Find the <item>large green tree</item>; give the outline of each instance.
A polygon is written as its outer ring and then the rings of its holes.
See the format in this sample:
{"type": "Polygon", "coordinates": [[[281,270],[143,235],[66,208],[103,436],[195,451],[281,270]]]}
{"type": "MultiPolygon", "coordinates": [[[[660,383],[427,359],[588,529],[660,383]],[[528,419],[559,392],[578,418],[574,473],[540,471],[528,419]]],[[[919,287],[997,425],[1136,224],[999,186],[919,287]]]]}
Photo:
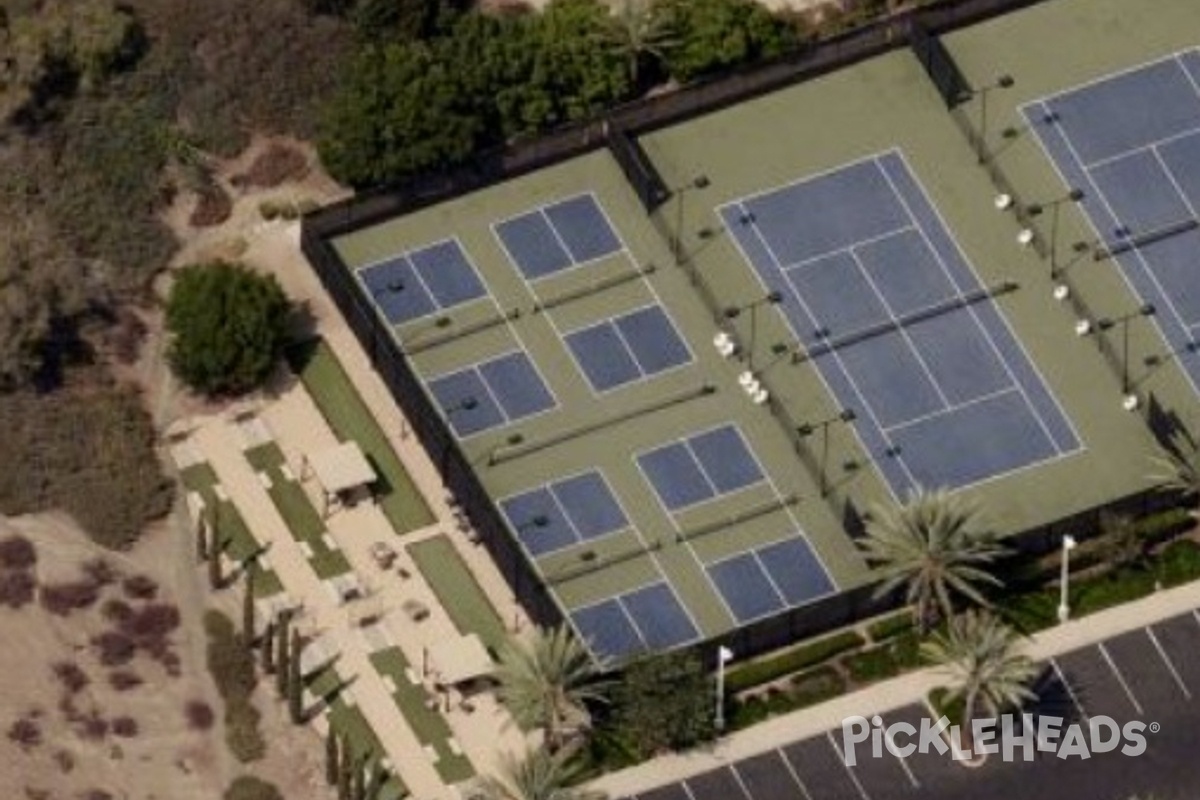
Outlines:
{"type": "Polygon", "coordinates": [[[672,9],[667,6],[656,9],[650,0],[622,0],[614,9],[614,17],[606,35],[607,43],[625,61],[632,85],[640,89],[644,83],[656,77],[668,52],[679,44],[672,9]]]}
{"type": "Polygon", "coordinates": [[[683,750],[711,738],[715,733],[713,717],[713,684],[699,657],[689,650],[673,653],[646,656],[633,661],[623,669],[621,680],[612,687],[611,707],[606,715],[605,731],[644,758],[664,749],[683,750]]]}
{"type": "Polygon", "coordinates": [[[1029,657],[1016,650],[1016,633],[993,614],[972,609],[954,619],[946,632],[936,632],[929,641],[922,643],[922,653],[927,660],[942,667],[950,680],[948,700],[963,698],[963,726],[969,729],[970,722],[981,712],[993,716],[1036,697],[1030,687],[1038,672],[1037,667],[1029,657]]]}
{"type": "Polygon", "coordinates": [[[500,773],[485,778],[481,783],[486,800],[607,800],[603,792],[572,786],[579,771],[569,759],[569,754],[565,752],[553,753],[541,749],[531,751],[522,758],[515,757],[510,753],[503,755],[500,773]]]}
{"type": "Polygon", "coordinates": [[[671,76],[682,82],[782,53],[796,45],[796,32],[787,23],[775,17],[756,0],[655,0],[654,15],[670,17],[676,40],[664,53],[665,65],[671,76]]]}
{"type": "Polygon", "coordinates": [[[174,372],[193,389],[211,395],[244,393],[261,386],[278,361],[285,343],[290,305],[275,277],[260,275],[241,265],[217,262],[184,268],[177,275],[167,304],[166,325],[172,336],[168,357],[174,372]]]}
{"type": "Polygon", "coordinates": [[[464,161],[474,150],[482,128],[480,119],[465,110],[453,66],[438,58],[428,46],[418,41],[364,47],[344,72],[344,82],[325,111],[319,144],[322,161],[336,179],[354,186],[386,184],[423,171],[449,167],[464,161]]]}
{"type": "Polygon", "coordinates": [[[936,622],[953,614],[952,595],[959,595],[981,606],[989,605],[979,587],[986,585],[998,586],[1003,584],[987,568],[1008,551],[997,543],[996,533],[981,523],[978,509],[960,495],[952,494],[943,489],[928,492],[922,489],[912,493],[906,503],[899,507],[876,508],[861,544],[867,558],[881,573],[882,579],[875,594],[882,596],[905,586],[907,602],[912,604],[922,632],[927,633],[936,622]]]}
{"type": "Polygon", "coordinates": [[[609,685],[598,674],[597,665],[581,642],[564,626],[551,629],[534,628],[527,638],[510,640],[502,650],[496,675],[500,683],[499,697],[521,726],[541,728],[547,748],[552,752],[560,751],[573,734],[586,727],[588,718],[585,706],[587,702],[605,702],[609,685]]]}

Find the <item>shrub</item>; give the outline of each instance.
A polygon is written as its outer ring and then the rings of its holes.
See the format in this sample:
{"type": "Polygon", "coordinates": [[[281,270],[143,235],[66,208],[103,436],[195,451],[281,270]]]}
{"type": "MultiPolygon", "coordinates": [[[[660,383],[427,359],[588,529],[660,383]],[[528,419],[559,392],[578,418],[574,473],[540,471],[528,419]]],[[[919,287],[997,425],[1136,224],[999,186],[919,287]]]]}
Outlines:
{"type": "Polygon", "coordinates": [[[120,578],[120,573],[109,560],[101,556],[87,560],[81,567],[86,580],[90,581],[98,589],[115,583],[120,578]]]}
{"type": "Polygon", "coordinates": [[[102,617],[106,620],[117,624],[118,626],[126,623],[134,614],[133,608],[129,604],[122,600],[118,599],[109,599],[102,604],[100,610],[102,617]]]}
{"type": "Polygon", "coordinates": [[[30,540],[20,535],[11,535],[0,540],[0,567],[8,569],[27,569],[35,566],[37,558],[36,549],[30,540]]]}
{"type": "Polygon", "coordinates": [[[215,716],[211,707],[206,702],[199,700],[191,700],[184,705],[184,714],[190,729],[194,730],[205,731],[210,729],[215,721],[215,716]]]}
{"type": "Polygon", "coordinates": [[[73,611],[87,608],[94,604],[99,598],[99,588],[90,581],[79,581],[71,583],[46,586],[41,586],[39,598],[41,604],[48,612],[60,616],[67,616],[73,611]]]}
{"type": "Polygon", "coordinates": [[[32,719],[23,717],[13,723],[8,732],[8,738],[26,751],[38,746],[42,743],[42,734],[40,726],[32,719]]]}
{"type": "Polygon", "coordinates": [[[848,650],[860,647],[865,643],[861,635],[854,630],[845,630],[826,637],[805,643],[772,656],[743,664],[729,670],[726,677],[727,690],[734,694],[747,689],[769,683],[827,660],[848,650]]]}
{"type": "Polygon", "coordinates": [[[236,188],[274,188],[287,181],[304,177],[308,171],[307,160],[303,154],[292,148],[275,142],[257,156],[246,172],[234,176],[230,181],[236,188]]]}
{"type": "Polygon", "coordinates": [[[1093,580],[1077,583],[1072,586],[1072,612],[1083,615],[1124,603],[1147,595],[1154,591],[1156,579],[1154,572],[1141,569],[1123,569],[1093,580]]]}
{"type": "Polygon", "coordinates": [[[158,590],[158,583],[148,576],[139,574],[126,578],[122,583],[122,588],[126,596],[133,599],[149,600],[156,597],[158,590]]]}
{"type": "Polygon", "coordinates": [[[262,758],[266,751],[266,744],[259,729],[260,713],[247,700],[227,702],[225,718],[225,740],[232,754],[242,763],[248,763],[262,758]]]}
{"type": "Polygon", "coordinates": [[[66,691],[73,694],[79,692],[89,684],[90,680],[85,671],[74,662],[62,661],[53,664],[52,670],[66,691]]]}
{"type": "Polygon", "coordinates": [[[112,733],[116,736],[124,738],[131,738],[137,735],[139,728],[137,721],[133,718],[128,716],[121,716],[112,720],[111,727],[112,733]]]}
{"type": "Polygon", "coordinates": [[[1170,587],[1179,585],[1193,580],[1200,579],[1200,544],[1188,539],[1183,539],[1170,543],[1158,557],[1158,571],[1159,577],[1164,586],[1170,587]]]}
{"type": "Polygon", "coordinates": [[[222,262],[187,267],[178,273],[167,303],[166,325],[172,336],[167,357],[175,373],[192,388],[208,395],[241,394],[256,388],[266,380],[282,353],[290,309],[289,301],[273,276],[257,274],[244,266],[222,262]]]}
{"type": "Polygon", "coordinates": [[[194,227],[210,227],[222,224],[229,219],[232,213],[232,201],[226,192],[218,185],[213,182],[201,188],[197,196],[197,202],[189,218],[189,224],[194,227]]]}
{"type": "Polygon", "coordinates": [[[226,741],[232,753],[242,762],[250,762],[265,755],[265,744],[258,727],[260,715],[249,701],[256,682],[255,668],[253,651],[245,645],[233,622],[221,612],[209,609],[204,616],[204,624],[208,637],[207,664],[225,704],[226,741]]]}
{"type": "Polygon", "coordinates": [[[32,574],[26,570],[5,570],[0,573],[0,603],[14,610],[19,609],[33,601],[37,586],[36,581],[32,574]]]}
{"type": "Polygon", "coordinates": [[[141,685],[144,681],[138,674],[130,670],[117,670],[110,673],[108,680],[110,685],[114,689],[119,692],[128,691],[141,685]]]}
{"type": "Polygon", "coordinates": [[[868,625],[868,633],[871,640],[877,643],[884,641],[902,633],[913,630],[913,624],[911,612],[906,609],[878,619],[868,625]]]}
{"type": "Polygon", "coordinates": [[[62,773],[66,774],[72,772],[75,766],[75,758],[69,751],[63,750],[59,750],[54,753],[53,759],[62,773]]]}
{"type": "Polygon", "coordinates": [[[93,638],[92,643],[97,651],[97,656],[101,664],[105,666],[117,666],[129,663],[134,657],[136,650],[136,646],[133,640],[119,631],[106,631],[93,638]]]}
{"type": "Polygon", "coordinates": [[[283,800],[282,796],[277,788],[272,784],[252,776],[240,776],[234,780],[224,795],[224,800],[283,800]]]}
{"type": "Polygon", "coordinates": [[[120,625],[120,630],[142,646],[148,646],[163,639],[180,625],[180,617],[178,609],[175,605],[167,603],[149,603],[138,609],[120,625]]]}
{"type": "Polygon", "coordinates": [[[909,632],[881,645],[845,657],[842,662],[850,676],[856,683],[864,684],[892,677],[908,669],[914,668],[922,663],[919,651],[919,636],[914,632],[909,632]]]}
{"type": "Polygon", "coordinates": [[[90,713],[76,718],[76,732],[81,738],[91,741],[103,740],[110,730],[109,722],[93,709],[90,713]]]}

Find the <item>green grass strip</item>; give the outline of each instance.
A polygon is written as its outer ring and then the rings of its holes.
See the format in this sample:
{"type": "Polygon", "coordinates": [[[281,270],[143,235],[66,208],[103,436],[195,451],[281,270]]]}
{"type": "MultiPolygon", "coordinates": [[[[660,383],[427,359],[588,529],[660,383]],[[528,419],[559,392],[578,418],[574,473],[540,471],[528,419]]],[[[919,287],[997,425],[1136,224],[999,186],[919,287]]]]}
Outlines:
{"type": "Polygon", "coordinates": [[[295,539],[308,545],[312,554],[308,559],[316,574],[323,580],[349,572],[352,567],[341,551],[329,547],[324,540],[327,529],[323,521],[299,482],[286,477],[283,470],[285,462],[282,451],[275,443],[267,443],[245,452],[246,458],[255,469],[268,475],[271,485],[268,493],[295,539]]]}
{"type": "Polygon", "coordinates": [[[409,682],[405,672],[410,666],[399,648],[394,647],[371,654],[371,662],[380,673],[390,676],[396,687],[393,699],[420,742],[434,747],[439,757],[434,765],[441,778],[448,783],[458,783],[472,778],[476,774],[467,757],[451,751],[448,741],[454,734],[440,712],[427,708],[426,701],[430,696],[422,686],[409,682]]]}
{"type": "Polygon", "coordinates": [[[508,638],[503,622],[450,540],[444,535],[438,535],[407,546],[407,551],[460,632],[478,634],[483,643],[496,654],[508,638]]]}
{"type": "MultiPolygon", "coordinates": [[[[222,501],[217,498],[215,487],[218,482],[216,474],[209,463],[199,463],[182,471],[181,480],[186,488],[199,494],[203,499],[206,507],[214,512],[218,529],[226,541],[226,554],[240,563],[260,551],[260,544],[254,537],[237,508],[231,501],[222,501]]],[[[256,574],[254,584],[255,594],[260,597],[267,597],[284,591],[282,583],[274,571],[262,569],[256,574]]]]}
{"type": "Polygon", "coordinates": [[[397,533],[401,534],[430,525],[435,518],[393,449],[379,424],[359,395],[327,343],[321,339],[294,345],[287,352],[288,360],[339,439],[357,442],[375,468],[379,479],[375,488],[382,509],[397,533]]]}

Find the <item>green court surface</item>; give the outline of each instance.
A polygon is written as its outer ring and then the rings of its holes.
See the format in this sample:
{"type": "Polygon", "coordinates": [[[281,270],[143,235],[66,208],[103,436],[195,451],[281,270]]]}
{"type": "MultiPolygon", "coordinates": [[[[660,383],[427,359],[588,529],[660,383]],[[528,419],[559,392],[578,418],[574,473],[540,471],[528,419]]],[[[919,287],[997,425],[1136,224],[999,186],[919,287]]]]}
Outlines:
{"type": "Polygon", "coordinates": [[[322,340],[314,340],[293,346],[288,351],[288,360],[339,439],[357,442],[376,470],[379,480],[375,487],[381,508],[399,535],[432,524],[434,518],[423,498],[394,451],[379,424],[359,395],[329,346],[322,340]]]}
{"type": "MultiPolygon", "coordinates": [[[[989,523],[1004,534],[1030,531],[1143,490],[1154,440],[1141,417],[1121,408],[1120,381],[1089,339],[1075,336],[1073,314],[1053,297],[1046,261],[1016,245],[1017,223],[994,207],[995,187],[960,127],[982,125],[981,95],[950,113],[911,51],[901,48],[851,67],[645,135],[639,141],[669,187],[686,187],[649,217],[609,153],[603,149],[337,238],[332,244],[350,270],[358,270],[450,238],[458,242],[488,291],[486,296],[400,322],[392,331],[426,384],[518,349],[527,354],[553,398],[552,408],[463,437],[460,446],[497,502],[591,470],[600,471],[629,523],[619,531],[535,554],[535,563],[559,603],[569,614],[665,580],[701,639],[719,636],[741,625],[708,568],[788,536],[803,536],[837,590],[859,586],[872,578],[849,532],[868,509],[897,502],[859,438],[844,425],[798,443],[795,429],[836,416],[841,407],[812,363],[786,357],[796,338],[780,312],[769,307],[746,313],[764,289],[716,211],[725,204],[885,153],[900,152],[961,252],[985,286],[1014,282],[1017,287],[994,301],[1083,445],[1072,453],[963,488],[984,508],[989,523]],[[638,464],[638,454],[723,425],[736,425],[766,479],[674,514],[667,510],[638,464]],[[566,334],[655,303],[665,310],[690,352],[687,363],[605,392],[595,391],[563,339],[566,334]],[[594,197],[620,240],[620,251],[534,281],[526,280],[492,226],[524,212],[585,193],[594,197]],[[752,403],[737,382],[747,363],[718,355],[712,340],[720,328],[740,339],[777,406],[752,403]],[[707,286],[719,305],[711,309],[696,284],[707,286]]],[[[1053,0],[952,35],[945,40],[971,84],[979,87],[1010,73],[1016,86],[986,94],[992,158],[1027,202],[1047,202],[1064,191],[1052,165],[1022,126],[1017,107],[1031,99],[1195,44],[1200,8],[1188,0],[1162,0],[1136,13],[1122,0],[1053,0]]],[[[1116,314],[1137,303],[1112,264],[1088,262],[1073,277],[1099,313],[1116,314]]],[[[452,613],[476,620],[458,627],[503,635],[494,611],[465,610],[464,587],[437,568],[422,569],[452,613]]],[[[1158,402],[1186,418],[1194,417],[1195,397],[1170,365],[1146,379],[1158,402]]],[[[1139,364],[1162,347],[1149,328],[1130,332],[1131,358],[1139,364]]],[[[1087,237],[1086,225],[1076,209],[1063,208],[1058,235],[1064,243],[1087,237]]]]}
{"type": "Polygon", "coordinates": [[[294,538],[308,547],[311,554],[307,557],[317,576],[323,580],[349,572],[352,568],[340,550],[329,547],[324,538],[328,532],[320,516],[302,487],[296,480],[288,478],[281,469],[285,462],[283,454],[277,445],[268,443],[246,451],[245,456],[256,471],[267,476],[270,485],[267,491],[294,538]]]}
{"type": "Polygon", "coordinates": [[[438,710],[429,708],[426,704],[429,700],[438,698],[428,693],[420,684],[411,683],[408,677],[411,668],[400,649],[395,647],[373,653],[370,658],[379,674],[389,676],[396,687],[393,697],[398,707],[422,745],[433,747],[438,759],[434,765],[442,779],[449,783],[459,783],[473,777],[475,772],[467,758],[451,749],[450,741],[453,737],[451,729],[438,710]]]}
{"type": "MultiPolygon", "coordinates": [[[[260,553],[262,547],[253,536],[235,505],[230,501],[219,501],[214,490],[218,479],[210,464],[200,463],[183,470],[180,478],[187,489],[198,493],[204,500],[206,509],[214,509],[214,523],[221,536],[227,540],[225,552],[235,561],[240,562],[260,553]]],[[[273,571],[260,569],[255,575],[254,590],[259,597],[266,597],[283,591],[282,583],[273,571]]]]}
{"type": "Polygon", "coordinates": [[[424,578],[431,587],[459,631],[464,634],[475,633],[492,652],[497,652],[507,638],[503,622],[449,539],[443,535],[438,535],[407,546],[407,550],[424,578]]]}

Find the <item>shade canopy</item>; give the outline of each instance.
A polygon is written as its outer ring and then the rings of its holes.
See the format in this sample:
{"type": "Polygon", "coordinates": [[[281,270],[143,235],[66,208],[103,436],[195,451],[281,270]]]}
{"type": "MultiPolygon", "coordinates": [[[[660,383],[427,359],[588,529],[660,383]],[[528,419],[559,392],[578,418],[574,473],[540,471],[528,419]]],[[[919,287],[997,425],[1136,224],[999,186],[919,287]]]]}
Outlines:
{"type": "Polygon", "coordinates": [[[328,494],[337,495],[362,487],[370,487],[376,480],[376,474],[356,442],[348,441],[308,456],[308,463],[320,484],[328,494]]]}
{"type": "Polygon", "coordinates": [[[430,665],[437,675],[438,682],[445,685],[456,685],[492,675],[493,662],[485,646],[475,633],[464,636],[441,641],[430,647],[428,652],[430,665]]]}

